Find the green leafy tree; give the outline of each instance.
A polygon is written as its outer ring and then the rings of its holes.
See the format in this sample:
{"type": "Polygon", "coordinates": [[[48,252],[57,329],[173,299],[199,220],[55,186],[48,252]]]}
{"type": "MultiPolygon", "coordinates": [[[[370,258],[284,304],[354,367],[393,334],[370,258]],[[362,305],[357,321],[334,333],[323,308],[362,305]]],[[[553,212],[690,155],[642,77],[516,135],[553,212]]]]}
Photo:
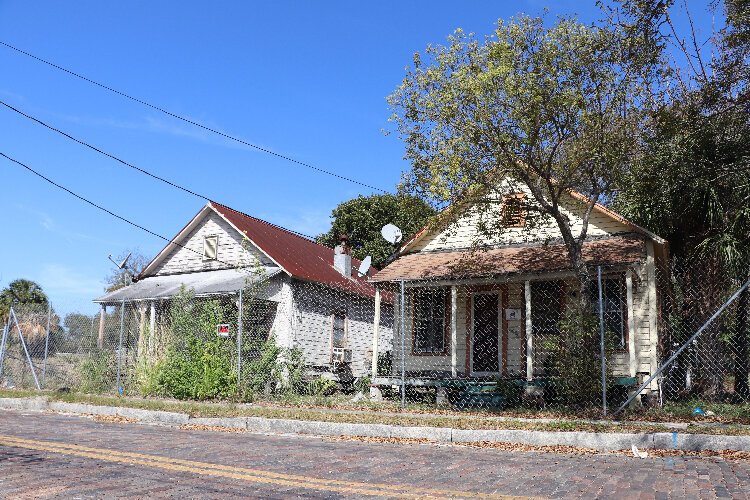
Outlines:
{"type": "MultiPolygon", "coordinates": [[[[748,110],[748,79],[750,75],[750,4],[745,0],[726,0],[713,6],[724,10],[726,25],[705,43],[692,34],[685,38],[678,35],[671,19],[674,1],[621,0],[613,11],[618,14],[612,17],[631,31],[646,31],[657,44],[674,46],[684,54],[683,67],[673,67],[666,84],[670,89],[671,101],[656,113],[643,138],[644,152],[633,165],[614,201],[615,207],[629,218],[669,239],[672,255],[688,263],[696,257],[712,260],[722,270],[712,276],[725,282],[706,286],[717,290],[720,285],[730,289],[747,278],[750,267],[750,160],[750,114],[748,110]],[[709,51],[712,57],[707,61],[705,55],[709,51]]],[[[735,394],[749,398],[748,377],[750,370],[747,315],[750,301],[747,292],[739,297],[733,343],[735,351],[735,394]]],[[[723,391],[718,368],[709,386],[712,391],[723,391]]]]}
{"type": "Polygon", "coordinates": [[[23,306],[32,308],[39,311],[46,310],[50,301],[41,286],[33,281],[25,279],[18,279],[13,281],[4,289],[0,293],[0,317],[4,323],[7,319],[11,306],[23,306]]]}
{"type": "Polygon", "coordinates": [[[382,227],[389,223],[394,224],[401,229],[405,237],[415,233],[424,226],[435,211],[430,205],[417,197],[406,195],[380,194],[382,195],[361,196],[339,204],[332,212],[332,225],[329,231],[316,237],[319,243],[331,247],[337,245],[341,234],[346,234],[353,249],[352,254],[355,258],[362,259],[370,254],[376,268],[380,267],[393,252],[393,246],[384,239],[380,232],[382,227]]]}
{"type": "Polygon", "coordinates": [[[595,203],[609,199],[640,149],[640,134],[648,117],[646,107],[653,98],[653,80],[659,75],[658,48],[617,28],[586,26],[570,18],[562,18],[548,28],[542,18],[520,17],[509,22],[499,21],[493,37],[480,41],[458,29],[445,46],[429,46],[423,54],[417,54],[403,82],[389,98],[398,132],[406,144],[405,156],[413,165],[403,184],[405,190],[424,197],[439,206],[463,204],[488,206],[479,213],[488,215],[477,227],[480,237],[492,237],[504,230],[503,220],[488,209],[498,199],[493,187],[504,179],[532,195],[525,205],[530,220],[553,220],[559,229],[571,264],[580,283],[582,303],[591,279],[581,253],[588,229],[588,221],[595,203]],[[583,193],[589,200],[581,202],[583,224],[576,231],[562,206],[571,189],[583,193]]]}

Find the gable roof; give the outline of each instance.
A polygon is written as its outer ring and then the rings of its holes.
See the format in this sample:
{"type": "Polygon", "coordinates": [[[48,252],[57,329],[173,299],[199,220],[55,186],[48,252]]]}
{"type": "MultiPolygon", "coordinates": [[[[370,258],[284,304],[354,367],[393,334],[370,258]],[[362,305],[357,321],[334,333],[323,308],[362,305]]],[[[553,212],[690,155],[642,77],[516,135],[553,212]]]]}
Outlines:
{"type": "Polygon", "coordinates": [[[352,258],[352,264],[355,269],[351,278],[345,277],[333,267],[334,250],[281,227],[238,211],[216,202],[210,201],[198,213],[144,269],[139,278],[147,277],[183,238],[198,225],[208,211],[214,211],[242,236],[246,238],[288,275],[299,280],[317,283],[363,295],[374,296],[375,292],[374,286],[364,277],[357,277],[356,268],[361,264],[357,259],[352,258]]]}
{"type": "MultiPolygon", "coordinates": [[[[667,241],[654,233],[636,224],[610,209],[600,203],[596,202],[593,209],[609,218],[621,223],[631,228],[634,233],[644,236],[660,245],[666,245],[667,241]]],[[[402,255],[409,251],[411,248],[425,237],[431,233],[430,222],[421,229],[408,241],[400,247],[396,255],[402,255]]],[[[567,193],[574,199],[583,203],[588,203],[590,198],[579,192],[572,190],[567,193]]],[[[432,218],[431,222],[437,218],[449,216],[449,212],[453,209],[453,205],[444,209],[432,218]]]]}

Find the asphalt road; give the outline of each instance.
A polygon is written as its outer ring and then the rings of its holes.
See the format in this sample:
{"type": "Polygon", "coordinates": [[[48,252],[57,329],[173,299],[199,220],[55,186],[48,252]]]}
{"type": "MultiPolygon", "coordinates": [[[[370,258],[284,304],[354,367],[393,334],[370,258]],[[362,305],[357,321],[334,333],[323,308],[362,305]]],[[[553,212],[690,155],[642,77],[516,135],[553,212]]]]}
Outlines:
{"type": "Polygon", "coordinates": [[[321,438],[189,430],[124,423],[97,422],[81,417],[0,410],[0,496],[4,498],[221,498],[225,497],[284,498],[402,497],[411,498],[614,498],[621,499],[702,498],[750,498],[750,462],[711,458],[639,459],[618,455],[571,455],[530,452],[515,452],[429,444],[394,444],[334,440],[321,438]]]}

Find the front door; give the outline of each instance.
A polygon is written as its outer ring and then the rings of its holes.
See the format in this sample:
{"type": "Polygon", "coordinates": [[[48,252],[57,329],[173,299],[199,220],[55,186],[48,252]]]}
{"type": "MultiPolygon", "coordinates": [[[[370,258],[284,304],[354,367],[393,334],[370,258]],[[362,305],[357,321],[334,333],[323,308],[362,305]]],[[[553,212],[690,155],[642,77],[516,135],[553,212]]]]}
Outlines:
{"type": "Polygon", "coordinates": [[[472,363],[471,370],[473,374],[496,374],[500,372],[500,295],[496,293],[478,293],[473,296],[472,316],[473,322],[471,350],[472,355],[471,359],[472,363]]]}

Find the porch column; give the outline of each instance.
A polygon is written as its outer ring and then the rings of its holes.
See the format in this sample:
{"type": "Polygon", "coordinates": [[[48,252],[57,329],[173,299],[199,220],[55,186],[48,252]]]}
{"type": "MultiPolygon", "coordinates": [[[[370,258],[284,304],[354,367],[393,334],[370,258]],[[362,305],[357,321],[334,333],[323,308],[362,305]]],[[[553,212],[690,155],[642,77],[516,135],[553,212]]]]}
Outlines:
{"type": "Polygon", "coordinates": [[[153,356],[153,341],[155,333],[156,321],[156,313],[155,302],[153,299],[150,303],[150,322],[149,327],[148,346],[147,351],[149,357],[153,356]]]}
{"type": "Polygon", "coordinates": [[[450,327],[451,335],[451,372],[452,378],[457,378],[457,367],[458,362],[457,353],[457,287],[453,284],[451,287],[451,323],[450,327]]]}
{"type": "Polygon", "coordinates": [[[377,370],[378,354],[379,332],[379,328],[381,309],[381,296],[380,289],[376,287],[375,290],[374,313],[372,348],[371,371],[373,380],[378,375],[377,370]]]}
{"type": "Polygon", "coordinates": [[[633,286],[632,269],[628,269],[626,272],[626,300],[627,314],[628,342],[629,364],[629,377],[635,377],[637,372],[637,356],[635,350],[636,341],[635,340],[636,332],[635,323],[635,314],[633,302],[633,286]]]}
{"type": "Polygon", "coordinates": [[[98,333],[97,348],[102,349],[104,345],[104,333],[105,327],[106,309],[106,305],[102,303],[101,308],[98,333]]]}
{"type": "Polygon", "coordinates": [[[525,281],[524,285],[525,299],[525,313],[526,347],[526,377],[530,382],[533,378],[533,345],[532,330],[531,307],[531,285],[530,281],[525,281]]]}

